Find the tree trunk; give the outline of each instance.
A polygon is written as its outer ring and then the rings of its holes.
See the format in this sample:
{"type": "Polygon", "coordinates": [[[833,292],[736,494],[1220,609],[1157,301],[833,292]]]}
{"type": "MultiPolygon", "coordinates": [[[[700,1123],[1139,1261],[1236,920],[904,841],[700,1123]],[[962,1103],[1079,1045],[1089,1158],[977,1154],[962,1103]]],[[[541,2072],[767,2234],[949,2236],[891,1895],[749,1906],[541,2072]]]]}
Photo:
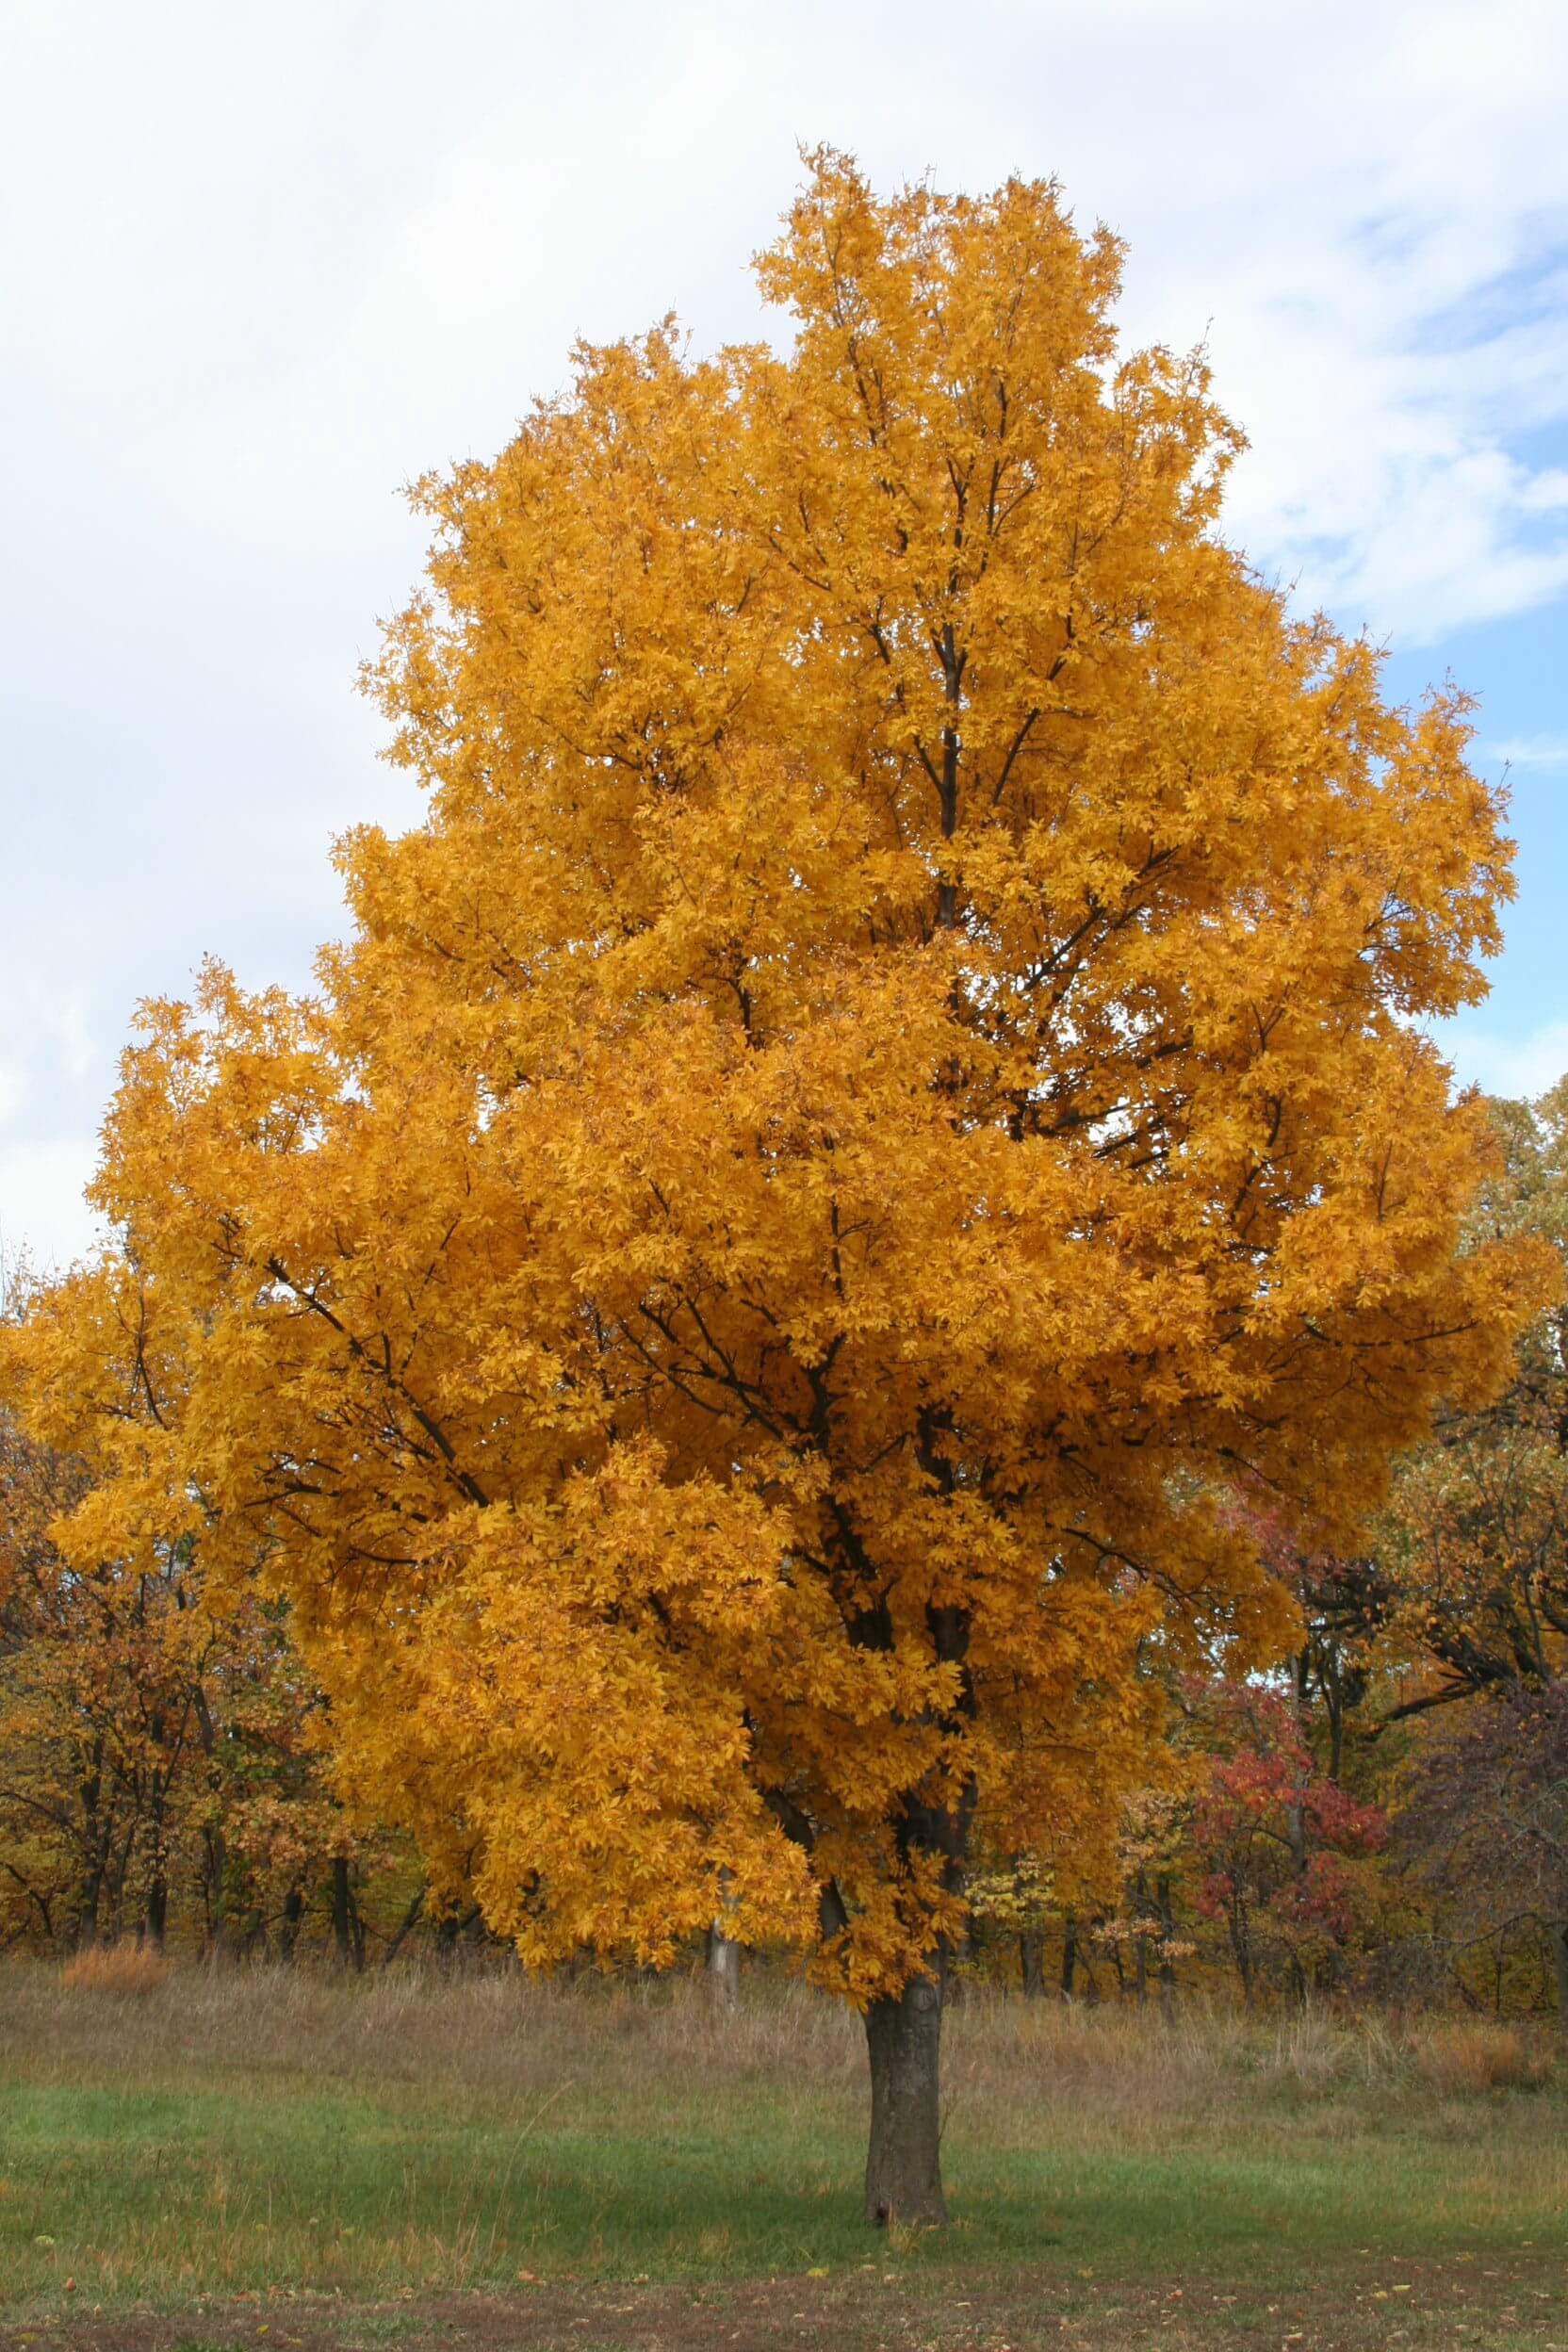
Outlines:
{"type": "Polygon", "coordinates": [[[1135,1986],[1136,2002],[1141,2008],[1148,2003],[1148,1943],[1146,1926],[1150,1914],[1150,1903],[1145,1871],[1140,1868],[1135,1876],[1135,1897],[1137,1908],[1137,1919],[1135,1945],[1135,1986]]]}
{"type": "Polygon", "coordinates": [[[164,1952],[166,1941],[169,1889],[167,1877],[160,1859],[156,1873],[149,1884],[146,1899],[143,1932],[145,1940],[158,1952],[164,1952]]]}
{"type": "Polygon", "coordinates": [[[724,2005],[733,2007],[740,2001],[741,1945],[726,1934],[722,1922],[716,1919],[708,1930],[705,1968],[709,1989],[715,1999],[724,2005]]]}
{"type": "Polygon", "coordinates": [[[99,1933],[100,1904],[107,1854],[107,1829],[99,1821],[103,1797],[102,1777],[103,1741],[101,1735],[94,1742],[90,1763],[81,1788],[83,1827],[81,1842],[85,1867],[73,1938],[77,1948],[85,1950],[97,1943],[99,1933]]]}
{"type": "Polygon", "coordinates": [[[945,1959],[934,1954],[926,1974],[912,1980],[900,1994],[873,2001],[865,2017],[872,2086],[872,2117],[866,2178],[866,2214],[873,2225],[939,2226],[948,2221],[940,2177],[939,2059],[945,1959]]]}
{"type": "Polygon", "coordinates": [[[108,1941],[118,1943],[124,1933],[125,1893],[130,1863],[136,1841],[138,1826],[137,1814],[134,1808],[118,1853],[110,1845],[106,1866],[106,1887],[110,1907],[108,1941]]]}
{"type": "Polygon", "coordinates": [[[1065,2001],[1071,2001],[1074,1996],[1078,1950],[1076,1920],[1074,1913],[1069,1912],[1065,1919],[1063,1954],[1060,1983],[1061,1997],[1065,2001]]]}
{"type": "Polygon", "coordinates": [[[221,1827],[210,1826],[204,1831],[204,1874],[206,1903],[208,1950],[214,1957],[227,1957],[229,1951],[229,1923],[227,1914],[227,1863],[226,1841],[221,1827]]]}
{"type": "Polygon", "coordinates": [[[1552,1952],[1558,2002],[1560,2032],[1568,2036],[1568,1922],[1560,1921],[1552,1924],[1548,1931],[1552,1952]]]}
{"type": "Polygon", "coordinates": [[[479,1905],[474,1905],[465,1912],[452,1911],[441,1918],[436,1930],[436,1957],[444,1967],[452,1967],[458,1958],[459,1939],[479,1918],[479,1905]]]}
{"type": "Polygon", "coordinates": [[[1230,1935],[1243,1996],[1244,2007],[1250,2014],[1253,2006],[1253,1974],[1250,1935],[1245,1911],[1233,1897],[1229,1911],[1230,1935]]]}
{"type": "Polygon", "coordinates": [[[1161,1923],[1161,1947],[1158,1972],[1162,2013],[1168,2019],[1173,2016],[1175,2005],[1175,1973],[1170,1952],[1175,1932],[1169,1876],[1162,1873],[1157,1883],[1158,1916],[1161,1923]]]}
{"type": "Polygon", "coordinates": [[[389,1967],[394,1962],[403,1943],[422,1915],[427,1890],[422,1884],[413,1896],[402,1920],[383,1955],[382,1967],[389,1967]]]}
{"type": "Polygon", "coordinates": [[[304,1913],[303,1889],[296,1880],[288,1888],[285,1896],[279,1936],[279,1953],[285,1962],[292,1962],[295,1956],[297,1943],[304,1913]]]}
{"type": "Polygon", "coordinates": [[[727,1923],[735,1905],[729,1890],[731,1875],[727,1869],[719,1872],[719,1914],[711,1922],[708,1931],[705,1966],[710,1992],[724,2005],[734,2007],[740,1999],[741,1945],[727,1933],[727,1923]]]}
{"type": "Polygon", "coordinates": [[[352,1893],[350,1863],[346,1855],[333,1857],[331,1880],[332,1917],[337,1966],[341,1971],[363,1968],[363,1940],[352,1893]]]}
{"type": "Polygon", "coordinates": [[[74,1941],[78,1949],[87,1950],[98,1942],[100,1903],[102,1884],[102,1868],[95,1859],[88,1873],[82,1893],[74,1933],[74,1941]]]}
{"type": "Polygon", "coordinates": [[[1330,1731],[1329,1778],[1336,1787],[1340,1783],[1343,1761],[1345,1717],[1345,1706],[1342,1683],[1337,1672],[1324,1684],[1330,1731]]]}
{"type": "Polygon", "coordinates": [[[1026,2000],[1042,1998],[1045,1992],[1044,1936],[1038,1930],[1021,1932],[1019,1937],[1022,1990],[1026,2000]]]}

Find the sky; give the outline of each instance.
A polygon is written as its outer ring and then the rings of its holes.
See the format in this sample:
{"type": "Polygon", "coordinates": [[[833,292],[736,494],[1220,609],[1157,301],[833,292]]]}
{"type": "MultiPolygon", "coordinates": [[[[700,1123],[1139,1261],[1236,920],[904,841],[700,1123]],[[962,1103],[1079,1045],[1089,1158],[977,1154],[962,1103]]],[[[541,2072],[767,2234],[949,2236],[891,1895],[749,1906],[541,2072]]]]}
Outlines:
{"type": "Polygon", "coordinates": [[[423,541],[400,489],[423,470],[498,450],[534,395],[562,387],[574,337],[607,341],[678,311],[700,349],[767,331],[747,269],[798,185],[803,143],[851,149],[884,190],[911,178],[978,192],[1013,172],[1057,175],[1081,227],[1104,220],[1130,244],[1122,328],[1128,343],[1208,344],[1219,397],[1251,441],[1233,481],[1225,532],[1296,600],[1386,645],[1396,699],[1450,676],[1479,696],[1476,761],[1511,783],[1519,887],[1489,1000],[1443,1033],[1459,1079],[1507,1093],[1538,1092],[1568,1068],[1568,981],[1558,932],[1568,878],[1568,12],[1561,1],[1012,0],[543,7],[480,0],[8,0],[0,25],[0,484],[6,544],[0,573],[0,1259],[64,1266],[93,1238],[81,1190],[138,1000],[184,993],[209,951],[251,982],[307,986],[315,949],[345,923],[327,849],[349,824],[417,822],[416,788],[378,759],[381,722],[354,690],[355,670],[417,579],[423,541]]]}

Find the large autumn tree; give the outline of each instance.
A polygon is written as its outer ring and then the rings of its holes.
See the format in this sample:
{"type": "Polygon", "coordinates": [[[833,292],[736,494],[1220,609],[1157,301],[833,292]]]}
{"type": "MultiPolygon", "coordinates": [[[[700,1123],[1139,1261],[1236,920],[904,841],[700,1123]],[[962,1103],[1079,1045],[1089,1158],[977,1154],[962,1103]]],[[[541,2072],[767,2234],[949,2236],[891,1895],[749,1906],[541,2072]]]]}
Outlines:
{"type": "Polygon", "coordinates": [[[1287,1611],[1224,1500],[1236,1478],[1354,1520],[1434,1404],[1497,1380],[1534,1276],[1513,1250],[1455,1250],[1490,1145],[1418,1024],[1477,997],[1507,870],[1495,800],[1466,768],[1463,703],[1387,708],[1373,650],[1287,612],[1216,528],[1235,433],[1213,403],[1202,360],[1116,350],[1117,242],[1076,233],[1052,185],[1011,181],[987,199],[874,195],[850,162],[823,153],[759,277],[794,340],[694,358],[672,328],[578,355],[569,392],[534,409],[504,452],[419,486],[435,535],[427,589],[391,627],[372,681],[431,802],[421,828],[343,843],[354,931],[308,1002],[248,996],[214,969],[192,1008],[152,1006],[110,1121],[99,1190],[126,1254],[34,1318],[24,1371],[43,1419],[77,1411],[104,1282],[128,1284],[170,1373],[159,1422],[124,1440],[123,1510],[199,1530],[210,1575],[260,1573],[284,1592],[367,1800],[417,1827],[435,1869],[460,1854],[490,1920],[538,1964],[587,1944],[662,1957],[721,1909],[737,1936],[788,1934],[866,2017],[873,2087],[869,2213],[939,2217],[937,2081],[943,1980],[975,1818],[1004,1853],[1036,1848],[1093,1786],[1110,1836],[1184,1654],[1245,1665],[1283,1642],[1287,1611]]]}

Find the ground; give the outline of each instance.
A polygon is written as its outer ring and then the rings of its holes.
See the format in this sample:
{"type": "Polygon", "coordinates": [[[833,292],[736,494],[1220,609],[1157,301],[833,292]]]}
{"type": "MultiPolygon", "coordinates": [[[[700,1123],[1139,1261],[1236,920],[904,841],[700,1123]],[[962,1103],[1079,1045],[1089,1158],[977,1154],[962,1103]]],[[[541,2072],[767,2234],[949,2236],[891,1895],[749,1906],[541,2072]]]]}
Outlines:
{"type": "Polygon", "coordinates": [[[858,2218],[865,2071],[855,2021],[797,1988],[755,1983],[734,2017],[685,1985],[530,1987],[509,1973],[449,1983],[393,1976],[343,1986],[302,1973],[183,1971],[144,1998],[62,1989],[55,1969],[15,1964],[0,1977],[0,2352],[209,2352],[209,2347],[448,2346],[755,2352],[773,2346],[1135,2352],[1136,2348],[1568,2347],[1568,2092],[1550,2071],[1451,2063],[1429,2032],[1296,2017],[1253,2024],[1198,2009],[1175,2020],[972,1998],[952,2021],[944,2148],[955,2227],[940,2235],[872,2237],[858,2218]]]}

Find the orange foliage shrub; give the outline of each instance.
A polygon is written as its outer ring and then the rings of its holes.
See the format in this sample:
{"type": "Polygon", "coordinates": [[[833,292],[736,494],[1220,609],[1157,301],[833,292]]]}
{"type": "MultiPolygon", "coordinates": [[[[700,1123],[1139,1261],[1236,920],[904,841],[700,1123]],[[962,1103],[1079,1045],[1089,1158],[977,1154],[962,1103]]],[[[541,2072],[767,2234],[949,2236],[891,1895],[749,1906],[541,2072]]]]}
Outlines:
{"type": "Polygon", "coordinates": [[[1418,2051],[1418,2067],[1424,2078],[1445,2091],[1477,2093],[1496,2089],[1539,2088],[1549,2074],[1549,2060],[1529,2049],[1516,2030],[1481,2022],[1464,2022],[1440,2028],[1431,2034],[1418,2051]]]}
{"type": "Polygon", "coordinates": [[[62,1969],[61,1983],[67,1989],[142,1997],[159,1988],[168,1979],[171,1964],[155,1949],[126,1944],[91,1947],[74,1956],[62,1969]]]}

